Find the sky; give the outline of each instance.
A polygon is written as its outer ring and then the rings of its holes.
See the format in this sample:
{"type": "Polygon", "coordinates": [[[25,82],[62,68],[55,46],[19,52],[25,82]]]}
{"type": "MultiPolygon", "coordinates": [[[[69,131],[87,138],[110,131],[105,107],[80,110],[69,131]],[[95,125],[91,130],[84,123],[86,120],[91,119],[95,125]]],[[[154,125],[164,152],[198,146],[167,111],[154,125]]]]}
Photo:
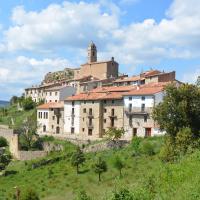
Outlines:
{"type": "Polygon", "coordinates": [[[119,64],[119,68],[120,72],[131,76],[150,69],[158,69],[166,72],[176,70],[176,76],[179,81],[194,83],[200,73],[200,0],[97,0],[93,1],[89,0],[73,0],[69,1],[57,0],[1,0],[0,5],[0,100],[9,100],[14,94],[19,96],[24,92],[24,88],[32,86],[40,83],[46,73],[64,69],[66,67],[78,67],[87,61],[87,50],[88,44],[92,41],[96,44],[98,51],[98,60],[110,60],[112,56],[119,64]]]}

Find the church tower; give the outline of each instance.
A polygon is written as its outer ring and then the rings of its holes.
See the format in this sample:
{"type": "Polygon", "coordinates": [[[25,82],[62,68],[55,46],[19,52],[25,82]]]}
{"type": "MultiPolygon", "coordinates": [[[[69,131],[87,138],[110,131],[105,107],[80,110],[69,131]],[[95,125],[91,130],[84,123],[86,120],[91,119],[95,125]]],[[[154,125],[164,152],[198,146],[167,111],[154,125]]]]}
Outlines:
{"type": "Polygon", "coordinates": [[[97,52],[96,45],[92,42],[91,42],[88,47],[88,63],[97,62],[97,52]]]}

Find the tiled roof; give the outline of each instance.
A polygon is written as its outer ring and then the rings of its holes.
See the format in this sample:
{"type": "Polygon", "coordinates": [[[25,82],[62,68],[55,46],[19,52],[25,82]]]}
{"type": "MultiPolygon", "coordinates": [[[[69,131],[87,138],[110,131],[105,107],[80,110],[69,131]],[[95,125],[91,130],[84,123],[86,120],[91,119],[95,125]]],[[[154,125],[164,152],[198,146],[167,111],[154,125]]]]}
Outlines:
{"type": "Polygon", "coordinates": [[[116,83],[125,82],[132,82],[140,80],[144,80],[144,78],[139,76],[134,76],[132,77],[127,77],[115,80],[114,82],[116,83]]]}
{"type": "Polygon", "coordinates": [[[46,103],[41,105],[36,108],[38,109],[43,109],[58,108],[63,108],[64,106],[64,102],[48,102],[50,103],[46,103]]]}
{"type": "Polygon", "coordinates": [[[105,92],[124,92],[129,91],[135,87],[136,86],[130,85],[128,86],[116,86],[104,87],[100,87],[92,90],[89,92],[96,92],[100,93],[105,92]]]}

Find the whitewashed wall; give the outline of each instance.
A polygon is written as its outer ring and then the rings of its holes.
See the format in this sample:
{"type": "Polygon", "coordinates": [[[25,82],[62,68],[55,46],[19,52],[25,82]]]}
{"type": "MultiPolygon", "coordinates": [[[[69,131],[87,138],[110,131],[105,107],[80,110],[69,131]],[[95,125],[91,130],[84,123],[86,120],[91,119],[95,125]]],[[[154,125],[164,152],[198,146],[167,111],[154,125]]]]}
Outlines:
{"type": "MultiPolygon", "coordinates": [[[[65,101],[64,106],[64,132],[69,135],[71,134],[71,130],[72,116],[71,117],[72,109],[72,102],[70,101],[65,101]]],[[[79,133],[80,129],[80,103],[79,101],[75,101],[74,104],[74,115],[75,113],[74,120],[74,126],[75,130],[73,135],[72,136],[72,137],[76,137],[79,133]]]]}
{"type": "Polygon", "coordinates": [[[38,109],[37,112],[37,126],[38,124],[37,132],[39,135],[48,134],[50,128],[49,127],[49,109],[38,109]],[[48,119],[45,119],[44,117],[44,113],[47,112],[48,114],[48,119]],[[43,128],[44,124],[46,127],[46,132],[43,132],[43,128]],[[42,112],[42,118],[39,118],[39,112],[42,112]]]}

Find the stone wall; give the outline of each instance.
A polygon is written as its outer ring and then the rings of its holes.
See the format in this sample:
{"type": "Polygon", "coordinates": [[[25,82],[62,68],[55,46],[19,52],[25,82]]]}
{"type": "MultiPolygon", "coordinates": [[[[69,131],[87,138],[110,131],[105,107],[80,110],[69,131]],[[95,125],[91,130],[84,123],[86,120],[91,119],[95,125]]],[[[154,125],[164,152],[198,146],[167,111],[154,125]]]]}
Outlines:
{"type": "Polygon", "coordinates": [[[27,160],[31,160],[47,156],[47,152],[43,151],[18,151],[16,155],[16,159],[19,160],[24,160],[22,161],[27,160]]]}

